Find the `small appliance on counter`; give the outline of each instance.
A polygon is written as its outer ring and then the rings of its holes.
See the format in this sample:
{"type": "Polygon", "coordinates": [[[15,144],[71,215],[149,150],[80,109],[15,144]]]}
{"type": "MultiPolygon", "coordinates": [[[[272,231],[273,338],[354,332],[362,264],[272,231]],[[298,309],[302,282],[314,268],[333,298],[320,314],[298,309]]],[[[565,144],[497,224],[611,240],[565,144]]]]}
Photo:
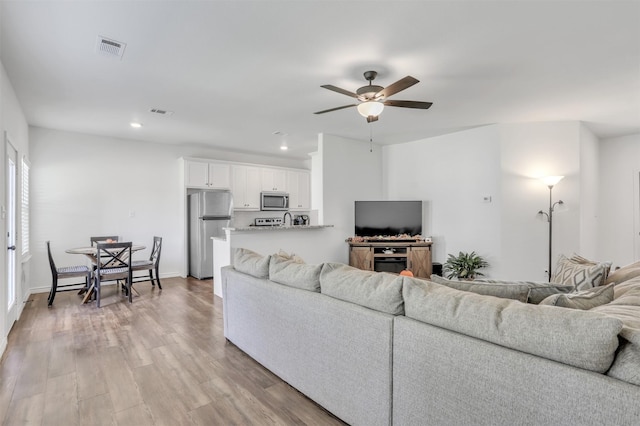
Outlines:
{"type": "Polygon", "coordinates": [[[293,224],[296,225],[308,225],[310,224],[309,217],[308,215],[295,215],[294,217],[293,224]]]}
{"type": "Polygon", "coordinates": [[[283,218],[279,217],[272,217],[268,218],[256,218],[254,224],[254,226],[281,226],[283,223],[283,218]]]}

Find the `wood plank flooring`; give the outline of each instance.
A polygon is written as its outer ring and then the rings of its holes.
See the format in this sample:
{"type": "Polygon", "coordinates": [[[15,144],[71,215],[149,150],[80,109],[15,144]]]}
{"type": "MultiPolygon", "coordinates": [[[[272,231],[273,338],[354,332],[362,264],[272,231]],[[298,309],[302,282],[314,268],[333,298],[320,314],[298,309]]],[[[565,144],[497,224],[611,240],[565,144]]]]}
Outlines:
{"type": "Polygon", "coordinates": [[[340,421],[257,363],[224,338],[222,320],[222,299],[213,296],[211,280],[171,278],[162,280],[162,292],[145,282],[134,285],[140,294],[130,306],[113,285],[103,289],[102,308],[96,308],[95,303],[81,304],[81,297],[74,292],[57,293],[53,308],[47,309],[47,293],[33,294],[25,307],[21,318],[13,327],[8,339],[8,347],[0,362],[0,424],[7,425],[253,425],[344,425],[340,421]]]}

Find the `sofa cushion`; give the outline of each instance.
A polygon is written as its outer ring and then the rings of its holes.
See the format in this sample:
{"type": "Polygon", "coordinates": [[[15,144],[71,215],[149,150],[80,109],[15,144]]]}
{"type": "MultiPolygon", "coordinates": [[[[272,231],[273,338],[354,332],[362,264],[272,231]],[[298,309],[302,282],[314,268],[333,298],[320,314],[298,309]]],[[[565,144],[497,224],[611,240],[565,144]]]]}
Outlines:
{"type": "Polygon", "coordinates": [[[558,294],[550,296],[540,302],[540,305],[545,305],[556,306],[575,309],[588,310],[601,305],[607,304],[613,300],[614,293],[613,284],[608,284],[610,285],[597,287],[591,290],[584,290],[568,294],[558,294]]]}
{"type": "Polygon", "coordinates": [[[320,275],[320,288],[322,293],[335,298],[364,306],[373,309],[395,315],[404,315],[404,304],[402,294],[402,276],[380,272],[365,271],[342,264],[336,263],[324,263],[320,275]]]}
{"type": "Polygon", "coordinates": [[[529,288],[528,303],[537,304],[551,295],[558,294],[564,294],[572,292],[575,289],[573,285],[558,284],[553,282],[523,281],[502,280],[488,279],[477,279],[476,282],[490,283],[512,285],[525,285],[529,288]]]}
{"type": "Polygon", "coordinates": [[[614,271],[610,273],[605,282],[607,284],[612,283],[616,284],[616,285],[629,280],[636,277],[640,277],[640,261],[639,261],[628,265],[627,265],[614,271]]]}
{"type": "Polygon", "coordinates": [[[573,285],[576,290],[583,290],[604,284],[611,266],[611,262],[593,262],[576,255],[570,259],[563,255],[559,255],[554,274],[553,275],[551,281],[557,283],[573,285]]]}
{"type": "Polygon", "coordinates": [[[618,319],[597,312],[565,309],[521,303],[514,300],[495,298],[457,290],[430,282],[404,277],[403,292],[406,316],[426,323],[514,349],[585,369],[603,373],[608,370],[614,358],[618,343],[618,334],[622,328],[622,322],[618,319]]]}
{"type": "Polygon", "coordinates": [[[322,264],[316,265],[311,265],[297,262],[295,259],[282,257],[278,255],[273,255],[270,257],[269,270],[269,280],[289,286],[315,292],[320,292],[320,282],[319,280],[322,264]]]}
{"type": "Polygon", "coordinates": [[[234,268],[239,271],[258,278],[269,278],[269,270],[270,256],[263,256],[253,251],[242,248],[238,248],[234,250],[233,263],[234,268]]]}
{"type": "Polygon", "coordinates": [[[491,283],[472,281],[464,281],[452,280],[435,275],[431,275],[431,281],[452,288],[463,291],[503,298],[518,300],[521,302],[526,303],[528,299],[529,289],[528,285],[497,283],[491,283]]]}

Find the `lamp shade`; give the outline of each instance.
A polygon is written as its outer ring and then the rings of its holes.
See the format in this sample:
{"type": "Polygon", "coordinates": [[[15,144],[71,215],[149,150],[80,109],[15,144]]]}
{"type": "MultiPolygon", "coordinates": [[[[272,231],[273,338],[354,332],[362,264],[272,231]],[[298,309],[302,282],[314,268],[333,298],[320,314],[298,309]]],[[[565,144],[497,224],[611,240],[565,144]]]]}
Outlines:
{"type": "Polygon", "coordinates": [[[384,108],[384,104],[380,102],[374,101],[369,101],[360,103],[357,107],[359,113],[364,117],[374,116],[378,116],[382,112],[384,108]]]}
{"type": "Polygon", "coordinates": [[[546,185],[551,187],[557,184],[558,182],[564,178],[564,176],[546,176],[539,179],[546,185]]]}

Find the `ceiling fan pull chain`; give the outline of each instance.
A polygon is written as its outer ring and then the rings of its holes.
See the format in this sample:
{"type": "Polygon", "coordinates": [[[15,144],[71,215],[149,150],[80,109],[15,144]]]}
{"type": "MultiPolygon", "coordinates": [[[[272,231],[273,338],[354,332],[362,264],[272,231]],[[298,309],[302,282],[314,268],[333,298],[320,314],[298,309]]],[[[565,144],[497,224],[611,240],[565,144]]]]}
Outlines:
{"type": "Polygon", "coordinates": [[[372,153],[373,149],[372,151],[372,142],[373,134],[372,136],[373,132],[372,129],[373,129],[370,123],[369,122],[370,134],[370,152],[372,153]]]}

